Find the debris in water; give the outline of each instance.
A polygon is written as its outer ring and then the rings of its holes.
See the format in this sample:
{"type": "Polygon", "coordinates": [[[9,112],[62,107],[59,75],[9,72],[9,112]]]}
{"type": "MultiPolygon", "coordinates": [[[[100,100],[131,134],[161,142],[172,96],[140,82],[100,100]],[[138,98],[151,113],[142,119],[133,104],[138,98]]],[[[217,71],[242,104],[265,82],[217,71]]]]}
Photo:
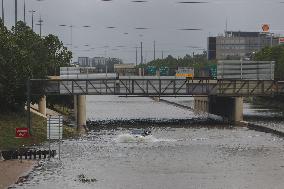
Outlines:
{"type": "MultiPolygon", "coordinates": [[[[99,181],[98,180],[94,178],[90,178],[92,179],[86,177],[84,174],[80,174],[79,176],[78,174],[78,178],[80,182],[85,183],[91,183],[99,181]]],[[[77,181],[76,179],[75,181],[77,181]]]]}

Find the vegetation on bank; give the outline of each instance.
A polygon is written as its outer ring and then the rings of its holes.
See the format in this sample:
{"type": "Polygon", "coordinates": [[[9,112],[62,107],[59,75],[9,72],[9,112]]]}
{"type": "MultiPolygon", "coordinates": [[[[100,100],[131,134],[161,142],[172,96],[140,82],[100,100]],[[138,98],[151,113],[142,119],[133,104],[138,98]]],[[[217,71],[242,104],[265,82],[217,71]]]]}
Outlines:
{"type": "MultiPolygon", "coordinates": [[[[32,113],[31,115],[32,119],[32,135],[31,137],[27,139],[23,139],[15,138],[15,130],[16,128],[25,127],[27,122],[26,115],[22,114],[17,114],[13,113],[12,115],[11,113],[7,115],[1,114],[0,115],[0,150],[11,149],[16,149],[22,147],[22,145],[29,146],[37,145],[47,140],[46,130],[47,128],[46,124],[46,119],[37,115],[32,113]]],[[[65,126],[64,127],[63,134],[63,138],[70,138],[77,137],[78,135],[76,129],[77,128],[72,128],[65,126]]]]}
{"type": "MultiPolygon", "coordinates": [[[[39,144],[46,140],[46,119],[32,113],[32,137],[28,139],[15,139],[15,128],[26,127],[26,113],[25,109],[27,89],[26,84],[29,79],[45,79],[49,76],[59,75],[60,66],[68,66],[72,58],[72,52],[67,49],[56,35],[50,35],[52,34],[42,37],[37,34],[23,22],[19,21],[10,31],[4,24],[0,18],[0,105],[0,149],[6,149],[17,148],[23,145],[28,145],[39,144]]],[[[73,102],[73,98],[69,97],[48,97],[48,105],[52,106],[55,104],[70,106],[73,102]]],[[[37,90],[38,96],[32,96],[31,103],[38,103],[39,98],[43,95],[42,90],[44,85],[39,85],[37,90]]],[[[65,137],[76,136],[76,129],[66,128],[64,132],[65,137]]]]}
{"type": "MultiPolygon", "coordinates": [[[[17,22],[16,26],[9,30],[0,19],[0,105],[1,103],[0,112],[23,112],[26,101],[27,88],[26,85],[28,78],[33,79],[44,79],[51,75],[58,75],[61,66],[68,66],[72,58],[72,54],[63,44],[58,38],[57,36],[49,35],[42,37],[37,34],[22,21],[17,22]]],[[[39,85],[37,93],[40,95],[36,96],[32,96],[32,102],[37,103],[42,93],[43,85],[39,85]]]]}
{"type": "Polygon", "coordinates": [[[284,112],[284,100],[283,96],[275,96],[273,97],[255,97],[246,99],[246,101],[250,103],[256,105],[260,105],[269,108],[277,109],[283,112],[284,112]]]}
{"type": "Polygon", "coordinates": [[[26,139],[21,139],[15,138],[15,129],[18,128],[22,127],[26,127],[27,120],[25,114],[20,114],[13,113],[9,114],[0,114],[0,131],[1,135],[0,138],[0,149],[12,149],[20,147],[23,145],[28,146],[41,143],[46,140],[46,119],[34,114],[31,114],[32,120],[32,135],[30,138],[26,139]]]}

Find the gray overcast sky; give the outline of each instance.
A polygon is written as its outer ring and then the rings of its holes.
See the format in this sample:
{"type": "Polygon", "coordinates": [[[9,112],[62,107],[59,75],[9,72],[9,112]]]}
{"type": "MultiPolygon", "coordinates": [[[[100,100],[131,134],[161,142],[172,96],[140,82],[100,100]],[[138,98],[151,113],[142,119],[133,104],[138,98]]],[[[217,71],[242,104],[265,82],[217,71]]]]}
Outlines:
{"type": "MultiPolygon", "coordinates": [[[[109,2],[105,2],[100,0],[45,0],[41,2],[34,0],[26,0],[27,10],[36,9],[35,20],[39,20],[39,13],[44,21],[43,30],[44,35],[51,33],[57,35],[66,45],[70,44],[71,38],[70,28],[66,27],[59,27],[60,24],[74,25],[73,32],[73,51],[75,60],[80,56],[87,56],[91,57],[104,55],[121,58],[126,63],[135,63],[135,46],[139,46],[141,41],[143,41],[144,49],[144,58],[148,61],[153,59],[153,41],[156,40],[157,57],[161,57],[161,51],[164,50],[164,56],[171,54],[177,57],[181,57],[187,54],[200,51],[187,46],[194,46],[206,49],[207,43],[207,37],[223,33],[225,29],[226,17],[228,21],[228,30],[257,31],[261,31],[261,25],[265,23],[269,24],[272,32],[284,34],[283,10],[284,4],[279,0],[208,0],[203,4],[178,4],[178,0],[149,0],[145,3],[133,3],[132,0],[114,0],[109,2]],[[183,28],[198,28],[203,29],[200,31],[183,31],[177,30],[183,28]],[[150,29],[144,30],[137,30],[136,27],[145,27],[150,29]],[[106,29],[110,26],[114,26],[116,29],[106,29]],[[84,25],[90,25],[90,28],[83,28],[84,25]]],[[[10,28],[14,23],[14,0],[4,0],[5,8],[5,17],[6,23],[10,28]]],[[[19,19],[23,20],[23,0],[18,0],[19,19]]],[[[27,23],[31,26],[31,14],[27,12],[27,23]]],[[[39,33],[39,26],[34,29],[39,33]]]]}

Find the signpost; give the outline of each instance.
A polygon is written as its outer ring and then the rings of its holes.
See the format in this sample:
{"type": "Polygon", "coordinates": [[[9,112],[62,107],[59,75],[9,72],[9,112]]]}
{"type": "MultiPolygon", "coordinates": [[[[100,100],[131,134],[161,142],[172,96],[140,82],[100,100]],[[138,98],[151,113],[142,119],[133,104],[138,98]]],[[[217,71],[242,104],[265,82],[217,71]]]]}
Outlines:
{"type": "MultiPolygon", "coordinates": [[[[16,136],[14,137],[21,139],[25,139],[30,137],[30,135],[29,128],[16,128],[16,134],[15,132],[16,136]]],[[[22,162],[22,155],[21,157],[21,164],[22,162]]],[[[22,146],[24,147],[24,143],[22,146]]]]}
{"type": "MultiPolygon", "coordinates": [[[[51,140],[58,140],[59,142],[59,160],[60,158],[60,147],[62,138],[63,130],[63,118],[60,114],[59,116],[49,116],[47,122],[47,138],[49,141],[49,154],[50,152],[51,140]]],[[[50,158],[50,155],[49,156],[50,158]]]]}

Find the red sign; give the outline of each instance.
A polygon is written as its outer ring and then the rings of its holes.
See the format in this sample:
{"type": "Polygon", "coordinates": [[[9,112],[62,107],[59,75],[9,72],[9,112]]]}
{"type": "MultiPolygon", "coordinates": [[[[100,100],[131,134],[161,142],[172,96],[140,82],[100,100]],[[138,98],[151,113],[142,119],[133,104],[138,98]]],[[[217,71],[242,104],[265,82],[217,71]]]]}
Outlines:
{"type": "Polygon", "coordinates": [[[30,137],[29,133],[29,129],[27,128],[16,128],[16,138],[29,138],[30,137]]]}
{"type": "Polygon", "coordinates": [[[284,44],[284,38],[279,38],[279,44],[284,44]]]}

